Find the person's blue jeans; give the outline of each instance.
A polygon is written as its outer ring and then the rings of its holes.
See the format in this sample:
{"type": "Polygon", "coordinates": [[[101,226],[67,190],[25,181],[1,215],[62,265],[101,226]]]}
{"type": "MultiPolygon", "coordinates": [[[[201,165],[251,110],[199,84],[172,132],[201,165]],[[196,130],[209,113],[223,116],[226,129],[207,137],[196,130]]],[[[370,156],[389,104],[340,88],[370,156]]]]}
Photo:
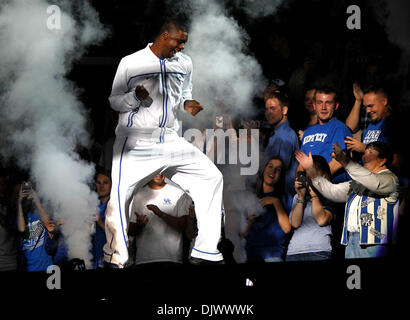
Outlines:
{"type": "Polygon", "coordinates": [[[345,252],[345,259],[351,259],[370,258],[381,257],[389,255],[389,247],[386,245],[374,245],[360,246],[360,234],[358,231],[353,233],[349,233],[348,243],[345,252]]]}
{"type": "Polygon", "coordinates": [[[314,261],[327,260],[331,259],[331,252],[329,251],[320,251],[318,252],[312,252],[297,254],[287,255],[286,257],[286,261],[314,261]]]}

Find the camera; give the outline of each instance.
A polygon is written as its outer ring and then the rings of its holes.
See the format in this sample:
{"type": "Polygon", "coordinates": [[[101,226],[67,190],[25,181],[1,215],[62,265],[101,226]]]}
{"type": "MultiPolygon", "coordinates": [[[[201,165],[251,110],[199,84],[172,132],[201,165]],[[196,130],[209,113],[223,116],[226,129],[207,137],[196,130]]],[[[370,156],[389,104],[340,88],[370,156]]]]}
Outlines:
{"type": "Polygon", "coordinates": [[[32,190],[32,186],[30,182],[28,181],[24,182],[23,181],[22,190],[22,191],[26,193],[31,191],[32,190]]]}
{"type": "Polygon", "coordinates": [[[298,171],[297,174],[297,180],[302,183],[302,187],[306,187],[306,172],[304,171],[298,171]]]}

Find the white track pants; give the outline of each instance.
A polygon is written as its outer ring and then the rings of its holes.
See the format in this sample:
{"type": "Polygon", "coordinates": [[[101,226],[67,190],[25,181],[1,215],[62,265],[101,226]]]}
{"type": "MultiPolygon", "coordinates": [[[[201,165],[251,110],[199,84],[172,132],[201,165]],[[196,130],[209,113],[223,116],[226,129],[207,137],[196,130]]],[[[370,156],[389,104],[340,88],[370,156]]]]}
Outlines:
{"type": "Polygon", "coordinates": [[[135,189],[140,187],[147,183],[158,173],[162,173],[189,193],[194,202],[198,225],[198,234],[192,252],[190,256],[212,261],[223,260],[222,255],[217,249],[217,245],[220,238],[223,183],[223,176],[210,159],[197,148],[182,138],[177,136],[162,143],[158,143],[146,141],[140,141],[127,137],[117,137],[114,145],[112,169],[112,186],[110,200],[107,207],[105,224],[107,241],[104,247],[105,261],[115,264],[122,268],[128,259],[128,239],[127,232],[130,213],[129,208],[135,189]]]}

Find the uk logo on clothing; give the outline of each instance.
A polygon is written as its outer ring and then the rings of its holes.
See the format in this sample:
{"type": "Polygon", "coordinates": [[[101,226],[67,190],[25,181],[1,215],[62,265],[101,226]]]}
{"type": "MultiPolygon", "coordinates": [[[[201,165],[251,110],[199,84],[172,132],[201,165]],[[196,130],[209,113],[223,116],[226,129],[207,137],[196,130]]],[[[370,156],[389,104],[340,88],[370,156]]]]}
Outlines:
{"type": "Polygon", "coordinates": [[[372,224],[373,220],[372,214],[368,213],[364,213],[363,215],[362,213],[360,217],[361,221],[361,225],[364,226],[370,226],[372,224]]]}
{"type": "Polygon", "coordinates": [[[168,198],[164,198],[164,204],[171,204],[171,200],[168,198]]]}
{"type": "Polygon", "coordinates": [[[374,235],[376,237],[382,240],[385,236],[385,234],[381,233],[381,232],[374,229],[375,228],[370,228],[370,233],[374,235]]]}
{"type": "Polygon", "coordinates": [[[377,212],[377,218],[381,220],[385,220],[384,219],[386,215],[386,209],[382,207],[378,207],[377,212]]]}

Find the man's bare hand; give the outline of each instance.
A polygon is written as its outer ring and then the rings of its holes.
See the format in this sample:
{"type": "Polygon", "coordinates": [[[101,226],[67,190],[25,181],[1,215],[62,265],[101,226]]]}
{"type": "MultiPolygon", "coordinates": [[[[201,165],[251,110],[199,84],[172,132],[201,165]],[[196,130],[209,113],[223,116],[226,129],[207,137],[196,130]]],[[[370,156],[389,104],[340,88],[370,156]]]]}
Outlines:
{"type": "Polygon", "coordinates": [[[303,152],[300,150],[296,150],[295,153],[295,157],[300,164],[305,170],[309,170],[312,166],[313,168],[313,158],[311,154],[311,152],[309,152],[309,156],[308,156],[303,152]]]}
{"type": "Polygon", "coordinates": [[[299,139],[301,142],[304,134],[304,131],[300,130],[299,129],[298,134],[299,139]]]}
{"type": "Polygon", "coordinates": [[[255,218],[256,218],[259,216],[250,211],[248,211],[247,218],[248,222],[253,222],[255,218]]]}
{"type": "Polygon", "coordinates": [[[260,202],[261,206],[273,205],[278,199],[278,198],[270,196],[262,198],[261,197],[260,202]]]}
{"type": "Polygon", "coordinates": [[[296,179],[294,185],[296,193],[297,193],[299,198],[304,198],[306,193],[306,186],[302,186],[302,182],[301,182],[296,179]]]}
{"type": "Polygon", "coordinates": [[[161,214],[160,213],[160,209],[155,205],[149,204],[145,207],[150,210],[157,215],[161,214]]]}
{"type": "Polygon", "coordinates": [[[45,226],[48,231],[48,232],[52,233],[56,231],[56,225],[55,221],[54,221],[50,219],[44,223],[45,226]]]}
{"type": "Polygon", "coordinates": [[[364,96],[363,92],[360,87],[358,83],[359,82],[355,82],[353,85],[353,93],[355,97],[356,100],[358,101],[362,101],[363,99],[363,94],[364,96]]]}
{"type": "Polygon", "coordinates": [[[311,178],[316,178],[317,174],[318,174],[313,164],[313,158],[311,153],[310,151],[308,156],[303,152],[300,150],[296,150],[295,153],[295,157],[296,159],[299,163],[302,168],[306,170],[306,174],[311,178]]]}
{"type": "Polygon", "coordinates": [[[349,136],[347,136],[344,141],[346,145],[348,150],[350,150],[363,153],[365,150],[365,144],[364,144],[359,140],[349,136]]]}
{"type": "Polygon", "coordinates": [[[144,86],[140,85],[137,85],[135,89],[135,94],[138,99],[142,101],[143,100],[144,100],[149,96],[149,92],[146,90],[144,86]]]}
{"type": "Polygon", "coordinates": [[[343,151],[337,141],[336,144],[333,144],[333,151],[331,155],[334,159],[344,166],[346,166],[349,162],[350,159],[349,158],[343,151]]]}
{"type": "Polygon", "coordinates": [[[143,215],[137,214],[136,224],[139,226],[145,226],[148,222],[148,217],[145,215],[143,215]]]}
{"type": "Polygon", "coordinates": [[[193,116],[194,116],[203,109],[202,105],[198,102],[195,100],[186,100],[184,104],[184,109],[193,116]]]}

